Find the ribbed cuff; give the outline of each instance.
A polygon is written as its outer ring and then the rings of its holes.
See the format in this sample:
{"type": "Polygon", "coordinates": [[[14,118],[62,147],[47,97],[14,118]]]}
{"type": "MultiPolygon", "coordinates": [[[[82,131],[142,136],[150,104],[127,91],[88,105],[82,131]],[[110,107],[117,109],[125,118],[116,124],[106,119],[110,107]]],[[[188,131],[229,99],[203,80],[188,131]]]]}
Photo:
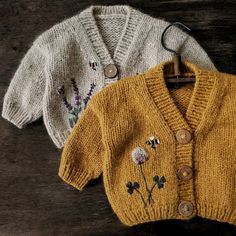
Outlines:
{"type": "Polygon", "coordinates": [[[80,169],[76,169],[70,166],[71,165],[66,165],[66,166],[61,164],[59,170],[58,174],[60,178],[61,178],[67,183],[71,185],[79,190],[82,190],[85,186],[91,179],[91,174],[84,170],[80,169]]]}
{"type": "Polygon", "coordinates": [[[2,113],[2,117],[15,125],[19,128],[23,128],[23,126],[27,124],[31,119],[31,116],[27,113],[26,112],[21,110],[13,104],[11,103],[7,104],[4,104],[3,106],[2,113]]]}
{"type": "Polygon", "coordinates": [[[61,149],[63,148],[67,138],[68,138],[69,134],[70,134],[69,130],[67,130],[63,132],[56,132],[54,128],[50,126],[47,127],[47,128],[49,132],[49,134],[57,148],[61,149]]]}

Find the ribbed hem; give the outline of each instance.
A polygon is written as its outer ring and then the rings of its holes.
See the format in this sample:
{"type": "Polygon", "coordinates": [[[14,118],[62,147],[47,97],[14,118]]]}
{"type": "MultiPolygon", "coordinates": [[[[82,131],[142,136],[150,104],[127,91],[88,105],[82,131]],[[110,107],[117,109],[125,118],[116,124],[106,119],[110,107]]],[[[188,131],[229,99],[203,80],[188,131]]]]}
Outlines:
{"type": "Polygon", "coordinates": [[[199,203],[201,204],[197,204],[197,208],[198,216],[212,220],[216,220],[216,221],[229,223],[235,225],[236,225],[236,209],[232,209],[232,205],[231,207],[224,206],[220,206],[215,204],[213,205],[206,203],[199,203]]]}
{"type": "Polygon", "coordinates": [[[194,217],[197,216],[210,220],[214,220],[231,224],[236,225],[236,210],[230,210],[230,208],[215,205],[213,206],[206,203],[200,203],[202,204],[197,204],[197,208],[194,214],[189,217],[182,217],[178,212],[178,208],[177,204],[168,204],[165,206],[160,206],[152,207],[137,209],[138,208],[133,209],[127,206],[117,211],[114,210],[122,223],[129,226],[133,226],[139,224],[156,221],[161,220],[173,219],[184,220],[189,220],[194,217]]]}
{"type": "Polygon", "coordinates": [[[4,104],[3,107],[2,113],[2,117],[12,123],[19,128],[23,128],[23,126],[30,122],[32,118],[29,114],[15,106],[15,104],[9,103],[8,104],[4,104]]]}
{"type": "Polygon", "coordinates": [[[91,174],[86,171],[82,169],[76,168],[73,166],[63,163],[63,158],[61,163],[58,174],[60,178],[62,178],[65,182],[79,190],[82,190],[87,183],[91,180],[91,174]]]}
{"type": "MultiPolygon", "coordinates": [[[[139,209],[133,209],[127,206],[127,207],[123,209],[123,208],[118,211],[116,211],[116,213],[122,223],[129,226],[134,226],[134,225],[146,223],[155,221],[159,220],[176,219],[191,219],[189,218],[180,218],[179,214],[177,212],[177,206],[178,205],[174,204],[172,205],[160,206],[143,208],[139,209]]],[[[195,215],[191,216],[194,217],[194,216],[195,215]]]]}

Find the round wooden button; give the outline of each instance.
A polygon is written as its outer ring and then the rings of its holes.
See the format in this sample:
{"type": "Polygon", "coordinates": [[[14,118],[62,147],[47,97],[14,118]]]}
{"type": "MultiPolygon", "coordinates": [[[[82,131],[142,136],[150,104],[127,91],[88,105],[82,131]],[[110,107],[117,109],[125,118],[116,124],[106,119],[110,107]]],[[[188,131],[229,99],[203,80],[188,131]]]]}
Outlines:
{"type": "Polygon", "coordinates": [[[178,207],[178,211],[181,216],[188,217],[192,215],[194,210],[193,204],[190,202],[186,201],[182,201],[182,203],[181,201],[178,207]]]}
{"type": "Polygon", "coordinates": [[[110,64],[106,66],[104,70],[105,76],[109,78],[113,78],[116,77],[117,73],[118,73],[118,69],[117,69],[116,65],[112,64],[110,64]]]}
{"type": "Polygon", "coordinates": [[[192,136],[190,132],[191,131],[189,131],[186,129],[181,129],[177,131],[176,134],[176,138],[178,142],[182,144],[186,144],[190,142],[192,138],[192,136]]]}
{"type": "Polygon", "coordinates": [[[182,166],[182,167],[178,169],[177,174],[179,179],[182,180],[186,181],[191,179],[193,176],[193,172],[191,167],[187,166],[182,166]]]}

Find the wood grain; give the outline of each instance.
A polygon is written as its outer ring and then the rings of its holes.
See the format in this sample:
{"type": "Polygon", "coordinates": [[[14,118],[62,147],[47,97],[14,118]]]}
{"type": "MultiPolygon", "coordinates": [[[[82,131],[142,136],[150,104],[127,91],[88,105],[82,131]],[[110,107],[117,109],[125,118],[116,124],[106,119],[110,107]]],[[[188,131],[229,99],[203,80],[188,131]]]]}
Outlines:
{"type": "MultiPolygon", "coordinates": [[[[82,193],[63,183],[57,176],[60,157],[60,152],[56,149],[48,136],[41,119],[24,129],[20,130],[1,118],[0,125],[0,235],[13,236],[27,235],[32,236],[68,236],[79,235],[83,236],[96,235],[138,235],[166,235],[173,231],[182,235],[204,235],[227,236],[236,235],[236,228],[230,225],[202,219],[196,218],[188,222],[173,220],[145,224],[130,228],[123,226],[112,211],[109,204],[103,188],[101,179],[92,182],[82,193]]],[[[106,1],[76,0],[23,0],[19,1],[7,0],[0,0],[0,7],[0,88],[1,102],[0,109],[2,109],[2,100],[11,79],[21,59],[37,36],[58,22],[75,14],[92,4],[110,5],[126,3],[156,17],[163,18],[171,22],[176,21],[181,21],[193,29],[192,34],[207,51],[219,70],[230,73],[236,74],[235,32],[236,24],[235,14],[236,10],[235,0],[227,1],[208,0],[204,1],[191,0],[159,1],[118,1],[110,0],[106,1]]]]}

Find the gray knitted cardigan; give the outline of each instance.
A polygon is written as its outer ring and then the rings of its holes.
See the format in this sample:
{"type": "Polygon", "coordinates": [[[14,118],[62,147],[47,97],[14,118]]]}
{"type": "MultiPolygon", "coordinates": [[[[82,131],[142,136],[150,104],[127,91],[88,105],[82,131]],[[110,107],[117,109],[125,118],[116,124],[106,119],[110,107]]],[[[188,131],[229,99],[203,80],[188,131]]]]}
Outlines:
{"type": "MultiPolygon", "coordinates": [[[[161,34],[168,23],[160,19],[156,19],[128,6],[91,6],[79,14],[56,25],[38,37],[24,57],[11,82],[4,99],[2,116],[20,128],[42,116],[49,135],[58,148],[63,147],[65,141],[77,119],[86,106],[91,96],[107,85],[124,77],[141,73],[162,62],[172,59],[173,55],[162,48],[160,41],[161,34]]],[[[166,45],[175,50],[180,50],[183,58],[205,68],[216,69],[206,53],[195,40],[174,26],[166,35],[166,45]]]]}

